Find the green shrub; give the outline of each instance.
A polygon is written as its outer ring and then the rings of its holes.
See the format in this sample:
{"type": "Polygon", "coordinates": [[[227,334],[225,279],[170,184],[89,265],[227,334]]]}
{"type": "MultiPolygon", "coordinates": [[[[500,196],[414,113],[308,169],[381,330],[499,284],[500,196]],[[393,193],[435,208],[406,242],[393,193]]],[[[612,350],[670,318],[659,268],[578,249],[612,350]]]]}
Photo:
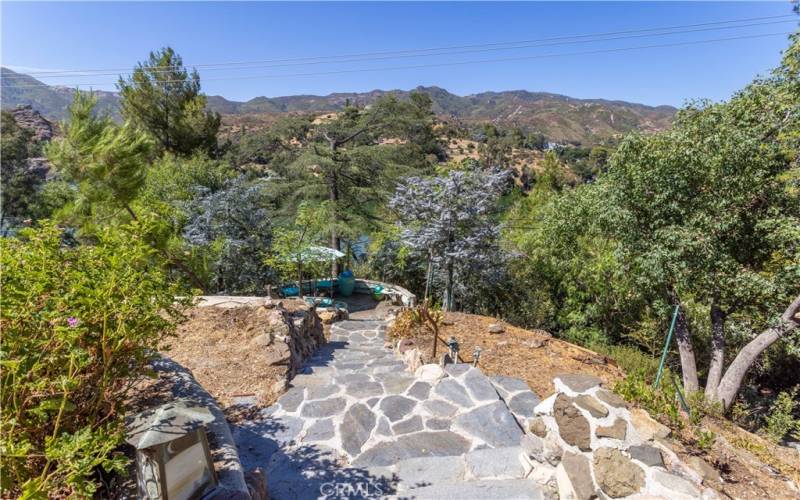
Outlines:
{"type": "Polygon", "coordinates": [[[17,238],[0,238],[2,270],[1,324],[2,332],[0,395],[1,410],[0,437],[2,487],[5,492],[26,498],[67,495],[88,497],[96,490],[96,470],[123,471],[125,458],[113,452],[122,440],[123,403],[133,380],[142,374],[147,361],[162,339],[171,333],[181,317],[173,297],[183,292],[169,281],[155,252],[141,239],[142,224],[100,231],[90,243],[71,247],[63,243],[61,230],[47,223],[40,228],[23,230],[17,238]]]}
{"type": "Polygon", "coordinates": [[[775,442],[779,442],[788,435],[794,433],[800,433],[800,419],[794,419],[794,411],[800,406],[800,402],[797,401],[797,396],[800,386],[797,386],[790,390],[781,392],[772,404],[769,414],[765,418],[765,424],[764,431],[768,438],[775,442]]]}
{"type": "Polygon", "coordinates": [[[619,381],[614,385],[614,389],[621,397],[642,407],[655,418],[668,422],[669,427],[680,429],[683,425],[678,405],[675,400],[674,391],[668,381],[670,374],[666,370],[662,380],[666,384],[656,389],[652,385],[652,381],[646,374],[644,369],[627,372],[625,378],[619,381]]]}

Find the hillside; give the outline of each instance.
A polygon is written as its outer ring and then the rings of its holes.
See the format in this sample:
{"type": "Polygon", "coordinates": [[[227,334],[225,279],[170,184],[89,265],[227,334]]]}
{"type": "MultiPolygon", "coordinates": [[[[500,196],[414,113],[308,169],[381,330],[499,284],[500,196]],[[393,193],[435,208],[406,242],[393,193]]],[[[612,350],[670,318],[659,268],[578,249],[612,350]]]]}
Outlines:
{"type": "MultiPolygon", "coordinates": [[[[0,101],[3,109],[11,109],[19,105],[29,105],[50,120],[62,120],[72,99],[74,89],[65,87],[53,86],[48,85],[30,76],[15,72],[3,66],[0,70],[0,101]]],[[[98,99],[98,110],[110,112],[113,116],[118,117],[118,97],[115,92],[95,91],[95,95],[98,99]]]]}
{"type": "MultiPolygon", "coordinates": [[[[636,129],[649,131],[663,129],[669,125],[676,110],[669,106],[650,106],[622,101],[613,101],[598,99],[579,99],[556,94],[521,90],[498,92],[486,92],[461,97],[438,87],[417,87],[417,91],[425,92],[432,98],[434,112],[446,119],[454,119],[468,125],[485,122],[506,126],[518,126],[528,131],[542,133],[550,140],[559,142],[572,141],[588,144],[636,129]]],[[[349,102],[360,105],[367,105],[388,93],[405,99],[411,91],[397,90],[375,90],[361,93],[334,93],[326,96],[304,95],[276,97],[257,97],[245,102],[232,101],[220,96],[208,96],[208,107],[224,115],[227,124],[269,124],[276,116],[286,113],[317,113],[340,110],[349,102]]],[[[19,104],[28,104],[48,118],[61,119],[71,99],[72,89],[50,86],[30,77],[2,67],[2,108],[12,108],[19,104]]],[[[98,92],[100,109],[108,110],[115,114],[118,106],[118,96],[112,92],[98,92]]]]}

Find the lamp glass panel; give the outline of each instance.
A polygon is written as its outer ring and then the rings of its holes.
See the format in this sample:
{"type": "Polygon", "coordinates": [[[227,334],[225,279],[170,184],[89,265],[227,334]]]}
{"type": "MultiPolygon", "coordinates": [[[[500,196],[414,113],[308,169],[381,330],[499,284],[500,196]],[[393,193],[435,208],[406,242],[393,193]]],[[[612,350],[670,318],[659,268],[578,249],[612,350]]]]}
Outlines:
{"type": "Polygon", "coordinates": [[[167,483],[168,499],[173,500],[187,500],[201,488],[213,479],[207,463],[204,449],[201,442],[196,442],[173,457],[165,465],[165,476],[167,483]]]}

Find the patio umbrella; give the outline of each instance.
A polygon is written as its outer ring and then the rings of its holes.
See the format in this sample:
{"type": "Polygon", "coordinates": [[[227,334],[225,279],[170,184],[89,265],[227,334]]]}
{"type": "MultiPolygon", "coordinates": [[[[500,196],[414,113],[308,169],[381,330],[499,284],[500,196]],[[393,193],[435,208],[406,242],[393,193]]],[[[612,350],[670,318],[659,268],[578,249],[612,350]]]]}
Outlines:
{"type": "Polygon", "coordinates": [[[338,250],[332,248],[320,246],[311,246],[300,253],[299,259],[295,258],[295,261],[311,261],[316,262],[331,261],[345,257],[344,253],[338,250]]]}

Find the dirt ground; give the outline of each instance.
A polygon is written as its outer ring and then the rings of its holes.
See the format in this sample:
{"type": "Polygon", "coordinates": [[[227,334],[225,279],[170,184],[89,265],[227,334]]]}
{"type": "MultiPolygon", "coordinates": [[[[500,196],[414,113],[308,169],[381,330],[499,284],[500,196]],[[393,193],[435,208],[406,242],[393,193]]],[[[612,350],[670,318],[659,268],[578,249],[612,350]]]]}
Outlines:
{"type": "Polygon", "coordinates": [[[707,451],[701,451],[691,445],[693,438],[690,431],[684,430],[671,440],[672,449],[685,461],[701,459],[716,469],[722,481],[711,479],[706,481],[707,485],[713,487],[723,498],[748,499],[755,498],[800,499],[800,455],[795,450],[777,445],[761,437],[746,431],[727,420],[706,417],[702,423],[703,427],[715,434],[714,444],[707,451]]]}
{"type": "MultiPolygon", "coordinates": [[[[478,366],[486,373],[520,378],[526,381],[533,390],[543,398],[555,392],[552,381],[556,375],[563,373],[588,373],[599,377],[609,386],[624,375],[611,359],[575,345],[554,338],[547,332],[540,330],[526,330],[512,326],[489,317],[460,313],[447,313],[439,335],[442,340],[437,347],[437,359],[448,350],[444,342],[452,336],[459,342],[460,359],[471,363],[476,345],[482,348],[478,366]],[[489,326],[494,323],[501,324],[505,330],[502,334],[488,334],[489,326]]],[[[425,362],[432,362],[432,336],[424,329],[411,336],[421,349],[425,362]]]]}
{"type": "Polygon", "coordinates": [[[231,405],[237,397],[255,397],[259,406],[267,406],[273,403],[282,392],[274,386],[285,377],[286,366],[270,366],[268,361],[269,347],[253,348],[254,339],[266,331],[264,320],[255,313],[256,309],[249,307],[228,308],[206,307],[195,307],[186,311],[187,320],[177,329],[177,335],[160,351],[193,372],[196,379],[223,407],[231,405]]]}

